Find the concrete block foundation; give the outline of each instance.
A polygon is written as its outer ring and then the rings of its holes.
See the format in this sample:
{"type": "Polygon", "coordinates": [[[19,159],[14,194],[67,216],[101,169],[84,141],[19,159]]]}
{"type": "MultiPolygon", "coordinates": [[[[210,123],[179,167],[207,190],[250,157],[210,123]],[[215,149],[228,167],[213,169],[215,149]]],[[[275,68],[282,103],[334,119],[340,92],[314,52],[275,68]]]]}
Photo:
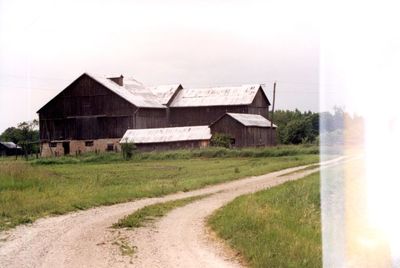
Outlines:
{"type": "Polygon", "coordinates": [[[71,155],[75,155],[84,153],[93,152],[121,151],[121,148],[119,142],[120,139],[98,139],[96,140],[68,140],[45,142],[41,142],[41,156],[44,157],[56,156],[71,155]]]}

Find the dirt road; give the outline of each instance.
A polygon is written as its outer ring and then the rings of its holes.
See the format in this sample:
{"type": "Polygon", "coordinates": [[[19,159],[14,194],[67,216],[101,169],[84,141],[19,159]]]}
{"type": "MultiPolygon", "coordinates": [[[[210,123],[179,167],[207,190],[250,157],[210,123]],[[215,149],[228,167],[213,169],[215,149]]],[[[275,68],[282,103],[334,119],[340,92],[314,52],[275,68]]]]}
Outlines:
{"type": "MultiPolygon", "coordinates": [[[[174,194],[158,198],[149,198],[136,201],[86,210],[55,217],[41,219],[30,225],[20,226],[12,230],[0,233],[0,267],[139,267],[239,267],[240,263],[227,252],[222,244],[210,239],[205,227],[205,218],[215,210],[237,197],[241,195],[277,185],[287,181],[300,178],[315,171],[316,169],[292,172],[304,168],[304,166],[284,170],[260,176],[243,179],[208,187],[190,192],[174,194]],[[198,201],[174,210],[155,224],[134,231],[116,230],[109,227],[121,218],[147,205],[182,198],[210,193],[214,194],[198,201]],[[120,253],[122,248],[129,250],[134,247],[134,255],[120,253]],[[279,176],[287,173],[291,173],[284,176],[279,176]]],[[[323,166],[336,165],[340,159],[324,162],[323,166]]]]}

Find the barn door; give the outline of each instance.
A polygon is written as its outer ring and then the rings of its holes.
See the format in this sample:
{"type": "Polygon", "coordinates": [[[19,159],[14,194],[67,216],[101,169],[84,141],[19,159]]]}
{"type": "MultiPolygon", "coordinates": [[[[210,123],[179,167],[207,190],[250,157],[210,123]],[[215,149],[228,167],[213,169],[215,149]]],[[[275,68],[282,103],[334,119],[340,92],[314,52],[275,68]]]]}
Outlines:
{"type": "Polygon", "coordinates": [[[70,154],[70,142],[63,142],[64,155],[66,155],[70,154]]]}

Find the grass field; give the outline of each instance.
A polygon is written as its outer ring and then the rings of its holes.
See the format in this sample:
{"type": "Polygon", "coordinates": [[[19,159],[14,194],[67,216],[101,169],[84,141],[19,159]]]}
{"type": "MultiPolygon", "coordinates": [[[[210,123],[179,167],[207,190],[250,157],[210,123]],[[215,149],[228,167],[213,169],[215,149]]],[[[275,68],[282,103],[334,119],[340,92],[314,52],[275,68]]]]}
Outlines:
{"type": "Polygon", "coordinates": [[[12,158],[5,158],[0,161],[0,230],[31,222],[40,217],[48,215],[61,214],[75,210],[129,201],[140,198],[159,196],[180,191],[187,191],[218,183],[253,175],[259,175],[285,168],[318,162],[319,158],[313,147],[290,147],[245,150],[246,154],[238,150],[218,149],[141,154],[130,161],[124,161],[119,154],[86,155],[78,157],[69,157],[42,159],[27,161],[20,160],[16,161],[12,158]]]}
{"type": "Polygon", "coordinates": [[[322,244],[321,239],[319,175],[316,173],[298,181],[288,182],[279,186],[253,194],[240,197],[219,210],[209,219],[209,225],[222,238],[228,241],[232,248],[240,252],[250,267],[322,267],[322,244]]]}

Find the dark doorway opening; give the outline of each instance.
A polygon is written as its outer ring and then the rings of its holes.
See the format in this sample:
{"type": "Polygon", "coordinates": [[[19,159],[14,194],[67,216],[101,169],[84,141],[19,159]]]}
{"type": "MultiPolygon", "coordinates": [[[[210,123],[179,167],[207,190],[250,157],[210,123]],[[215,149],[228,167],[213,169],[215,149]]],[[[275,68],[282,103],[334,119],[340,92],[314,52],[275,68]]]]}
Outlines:
{"type": "Polygon", "coordinates": [[[230,145],[233,146],[234,146],[236,142],[235,138],[230,138],[230,145]]]}
{"type": "Polygon", "coordinates": [[[70,143],[68,142],[63,142],[64,155],[68,155],[70,152],[70,143]]]}

